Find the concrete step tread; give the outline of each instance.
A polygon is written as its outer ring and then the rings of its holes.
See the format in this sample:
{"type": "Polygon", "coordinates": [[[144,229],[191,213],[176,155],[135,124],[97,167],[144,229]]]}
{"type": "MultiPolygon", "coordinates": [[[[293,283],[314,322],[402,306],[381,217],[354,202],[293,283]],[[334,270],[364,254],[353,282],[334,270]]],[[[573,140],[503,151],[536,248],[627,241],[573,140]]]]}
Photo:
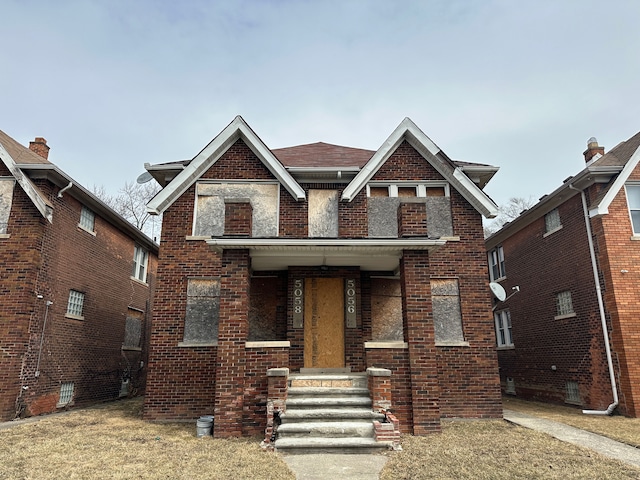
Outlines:
{"type": "Polygon", "coordinates": [[[349,374],[290,374],[288,377],[289,380],[360,380],[366,377],[366,373],[351,373],[349,374]]]}
{"type": "Polygon", "coordinates": [[[283,424],[278,427],[278,434],[302,433],[315,434],[314,436],[319,436],[318,434],[329,436],[338,434],[339,435],[352,434],[357,437],[373,437],[373,422],[369,419],[364,419],[359,421],[339,421],[329,422],[325,421],[309,422],[287,423],[283,424]]]}
{"type": "Polygon", "coordinates": [[[378,413],[365,408],[347,408],[337,409],[325,408],[311,409],[287,409],[280,417],[284,423],[290,421],[299,421],[303,419],[311,421],[319,420],[329,421],[333,419],[361,419],[380,420],[384,419],[384,414],[378,413]]]}
{"type": "Polygon", "coordinates": [[[370,397],[351,397],[338,396],[334,397],[310,397],[290,398],[286,400],[287,409],[290,407],[307,407],[320,406],[330,408],[340,406],[370,406],[372,403],[370,397]]]}
{"type": "Polygon", "coordinates": [[[291,449],[318,448],[389,448],[392,442],[376,442],[374,438],[354,437],[335,438],[327,437],[307,437],[303,438],[281,438],[277,439],[275,445],[276,449],[280,449],[284,448],[291,449]]]}
{"type": "Polygon", "coordinates": [[[357,395],[365,397],[369,397],[369,391],[367,388],[355,387],[290,387],[288,390],[288,394],[289,398],[300,395],[329,395],[333,396],[336,395],[355,396],[357,395]]]}

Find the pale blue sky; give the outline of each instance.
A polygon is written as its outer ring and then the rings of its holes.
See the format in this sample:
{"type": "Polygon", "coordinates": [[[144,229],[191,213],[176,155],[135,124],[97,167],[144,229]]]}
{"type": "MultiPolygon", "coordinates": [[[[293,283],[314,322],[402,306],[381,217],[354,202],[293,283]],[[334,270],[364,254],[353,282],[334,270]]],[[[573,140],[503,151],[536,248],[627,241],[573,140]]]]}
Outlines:
{"type": "Polygon", "coordinates": [[[86,187],[102,183],[111,194],[143,172],[143,164],[192,158],[239,113],[271,149],[319,141],[376,150],[406,115],[452,158],[502,167],[485,190],[500,204],[515,196],[536,198],[555,189],[564,178],[581,170],[587,139],[594,135],[607,150],[640,130],[640,2],[633,0],[563,0],[321,1],[237,1],[3,0],[0,9],[3,26],[0,30],[0,128],[25,145],[36,136],[44,136],[51,147],[50,159],[86,187]]]}

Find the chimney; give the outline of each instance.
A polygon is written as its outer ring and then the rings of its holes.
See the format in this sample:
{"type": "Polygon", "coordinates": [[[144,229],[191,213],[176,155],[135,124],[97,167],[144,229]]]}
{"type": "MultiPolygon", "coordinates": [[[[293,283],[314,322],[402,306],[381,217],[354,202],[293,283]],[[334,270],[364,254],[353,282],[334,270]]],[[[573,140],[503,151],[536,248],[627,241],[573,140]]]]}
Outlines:
{"type": "Polygon", "coordinates": [[[50,148],[47,144],[47,140],[41,137],[36,137],[34,141],[31,141],[29,145],[29,149],[43,158],[47,161],[50,148]]]}
{"type": "Polygon", "coordinates": [[[591,137],[587,143],[587,150],[584,151],[583,154],[587,163],[592,160],[593,157],[598,154],[604,155],[604,147],[598,145],[598,141],[595,137],[591,137]]]}

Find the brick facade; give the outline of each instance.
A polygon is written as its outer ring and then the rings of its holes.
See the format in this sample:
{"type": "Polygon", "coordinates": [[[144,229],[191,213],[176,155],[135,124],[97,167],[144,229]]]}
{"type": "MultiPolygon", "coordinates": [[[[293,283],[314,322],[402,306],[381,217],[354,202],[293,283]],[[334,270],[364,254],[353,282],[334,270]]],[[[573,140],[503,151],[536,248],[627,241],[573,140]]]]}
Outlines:
{"type": "MultiPolygon", "coordinates": [[[[94,233],[78,227],[82,205],[72,188],[59,197],[60,188],[48,179],[37,179],[33,182],[52,205],[53,220],[50,224],[40,213],[19,184],[15,184],[7,232],[0,240],[0,288],[3,300],[0,305],[0,350],[5,352],[0,358],[0,421],[52,412],[64,407],[79,406],[119,398],[123,381],[128,384],[128,394],[143,394],[146,384],[151,292],[155,285],[157,261],[156,251],[151,251],[148,262],[146,283],[131,278],[135,239],[96,212],[94,233]],[[73,318],[66,314],[70,289],[84,293],[83,318],[73,318]],[[140,321],[139,345],[123,346],[128,315],[140,321]],[[73,393],[70,402],[59,406],[61,386],[73,382],[73,393]]],[[[45,140],[37,138],[36,147],[48,153],[45,140]]],[[[12,176],[4,164],[0,162],[0,177],[12,176]]]]}
{"type": "MultiPolygon", "coordinates": [[[[159,258],[157,294],[153,315],[150,367],[144,416],[150,420],[190,420],[215,410],[214,436],[222,437],[255,434],[268,430],[270,369],[289,369],[293,374],[304,367],[305,334],[294,291],[309,278],[337,278],[354,281],[355,302],[353,316],[344,323],[344,364],[355,372],[364,372],[369,366],[391,371],[384,392],[390,399],[394,430],[379,434],[397,436],[398,429],[419,435],[440,430],[440,417],[500,418],[501,404],[482,231],[481,215],[453,188],[449,200],[455,235],[435,251],[405,249],[396,263],[403,290],[405,339],[409,348],[396,344],[366,346],[372,339],[371,276],[398,278],[398,272],[362,270],[359,264],[345,266],[296,264],[294,258],[305,256],[309,248],[274,254],[274,259],[293,258],[284,268],[267,271],[253,271],[254,251],[249,247],[216,247],[207,237],[191,237],[197,188],[193,184],[164,211],[162,243],[159,258]],[[186,304],[186,279],[190,277],[220,277],[221,291],[217,342],[188,346],[183,340],[186,304]],[[431,278],[456,278],[460,289],[460,303],[465,341],[454,345],[436,345],[431,310],[431,278]],[[268,305],[277,324],[272,337],[264,342],[251,342],[251,318],[258,315],[259,288],[266,289],[265,278],[276,284],[269,290],[278,292],[268,305]]],[[[200,175],[203,180],[274,182],[275,177],[244,139],[238,139],[200,175]]],[[[405,140],[370,180],[381,183],[434,181],[446,184],[444,177],[405,140]]],[[[288,239],[307,240],[310,208],[306,200],[296,200],[281,184],[278,206],[278,241],[288,239]]],[[[367,188],[361,189],[350,202],[339,201],[337,207],[338,238],[346,241],[369,239],[369,229],[367,188]]],[[[402,201],[397,214],[400,238],[426,239],[426,210],[424,198],[402,201]]],[[[299,183],[307,196],[310,190],[331,190],[342,196],[347,182],[299,183]]],[[[230,229],[215,245],[224,245],[225,240],[241,242],[230,229]]],[[[261,250],[254,253],[261,258],[267,254],[261,250]]],[[[253,204],[254,227],[257,211],[253,204]]]]}

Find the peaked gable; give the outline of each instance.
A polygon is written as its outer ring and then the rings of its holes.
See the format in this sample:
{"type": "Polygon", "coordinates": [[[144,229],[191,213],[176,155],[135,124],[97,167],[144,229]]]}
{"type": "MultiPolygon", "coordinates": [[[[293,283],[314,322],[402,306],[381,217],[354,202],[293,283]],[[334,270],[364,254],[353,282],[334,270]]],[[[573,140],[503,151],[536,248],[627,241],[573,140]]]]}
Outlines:
{"type": "Polygon", "coordinates": [[[234,120],[217,136],[162,190],[147,204],[147,211],[154,214],[161,214],[172,204],[212,166],[217,162],[226,151],[240,139],[246,144],[273,175],[287,190],[296,200],[305,200],[305,192],[269,149],[240,116],[236,116],[234,120]]]}
{"type": "MultiPolygon", "coordinates": [[[[51,204],[40,190],[22,170],[17,164],[14,159],[3,145],[3,143],[12,143],[7,140],[11,138],[0,132],[3,142],[0,142],[0,159],[24,191],[43,217],[51,223],[53,222],[53,208],[51,204]]],[[[24,153],[25,159],[31,155],[21,150],[29,151],[20,145],[21,149],[14,150],[19,153],[24,153]]],[[[43,159],[41,163],[50,163],[43,159]]]]}
{"type": "Polygon", "coordinates": [[[343,191],[342,200],[350,203],[356,196],[381,168],[404,141],[408,142],[425,160],[430,163],[441,176],[447,181],[479,212],[489,219],[496,216],[498,212],[497,205],[457,166],[447,157],[433,141],[416,126],[414,122],[408,118],[405,118],[343,191]]]}

